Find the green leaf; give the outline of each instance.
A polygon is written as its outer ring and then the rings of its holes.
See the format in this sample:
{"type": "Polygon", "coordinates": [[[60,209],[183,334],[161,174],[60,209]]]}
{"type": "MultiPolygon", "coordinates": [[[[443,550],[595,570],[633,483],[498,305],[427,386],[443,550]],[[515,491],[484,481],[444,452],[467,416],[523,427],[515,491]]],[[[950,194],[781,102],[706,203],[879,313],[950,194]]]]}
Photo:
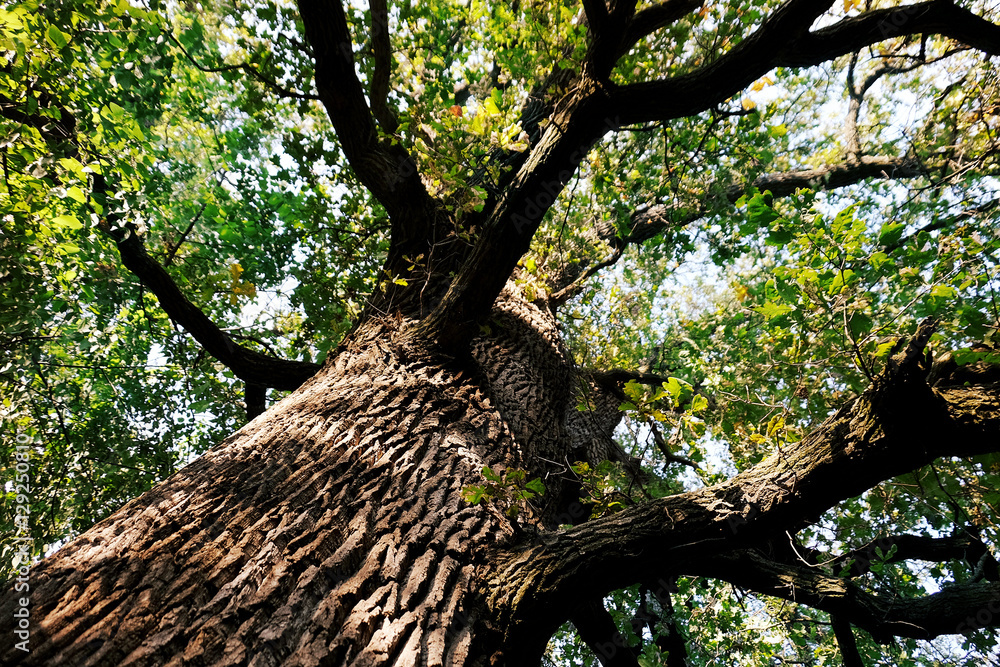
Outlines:
{"type": "Polygon", "coordinates": [[[749,221],[757,228],[766,227],[779,218],[779,216],[771,206],[772,195],[767,191],[766,193],[757,193],[751,198],[747,205],[747,210],[749,221]]]}
{"type": "Polygon", "coordinates": [[[880,359],[888,356],[891,351],[895,346],[895,341],[889,341],[879,344],[876,348],[874,355],[875,357],[880,359]]]}
{"type": "Polygon", "coordinates": [[[853,335],[857,338],[869,333],[873,327],[873,322],[870,317],[862,313],[856,313],[849,319],[849,327],[853,335]]]}
{"type": "Polygon", "coordinates": [[[60,158],[58,161],[60,165],[78,177],[84,177],[84,166],[79,161],[74,158],[60,158]]]}
{"type": "Polygon", "coordinates": [[[891,246],[897,243],[901,237],[906,225],[899,223],[884,223],[879,233],[879,244],[886,246],[891,246]]]}
{"type": "Polygon", "coordinates": [[[793,310],[792,306],[785,304],[777,304],[768,300],[764,305],[752,308],[752,309],[762,315],[769,320],[788,314],[793,310]]]}
{"type": "Polygon", "coordinates": [[[62,32],[54,25],[50,25],[46,32],[47,41],[57,50],[61,50],[67,46],[71,36],[62,32]]]}
{"type": "Polygon", "coordinates": [[[891,262],[890,258],[885,253],[881,252],[875,252],[869,257],[869,261],[872,267],[877,270],[887,263],[891,262]]]}
{"type": "Polygon", "coordinates": [[[948,285],[934,285],[930,291],[930,296],[937,298],[951,298],[955,297],[956,293],[955,289],[948,285]]]}
{"type": "Polygon", "coordinates": [[[52,220],[52,224],[58,228],[62,228],[72,230],[82,229],[83,225],[75,216],[65,214],[57,217],[52,220]]]}
{"type": "Polygon", "coordinates": [[[487,495],[485,487],[474,485],[469,485],[462,488],[462,497],[467,502],[474,505],[480,503],[487,495]]]}
{"type": "Polygon", "coordinates": [[[101,111],[101,115],[109,120],[117,123],[122,121],[125,112],[124,108],[114,102],[109,102],[101,111]]]}
{"type": "Polygon", "coordinates": [[[836,238],[842,238],[846,230],[850,227],[854,220],[854,214],[856,206],[852,205],[838,212],[834,219],[831,230],[836,238]]]}

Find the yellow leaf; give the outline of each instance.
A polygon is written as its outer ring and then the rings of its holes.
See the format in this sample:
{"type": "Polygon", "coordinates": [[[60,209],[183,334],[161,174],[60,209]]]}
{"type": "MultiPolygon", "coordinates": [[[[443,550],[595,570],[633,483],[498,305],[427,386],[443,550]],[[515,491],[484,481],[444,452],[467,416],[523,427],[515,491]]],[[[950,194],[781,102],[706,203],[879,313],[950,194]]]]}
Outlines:
{"type": "Polygon", "coordinates": [[[233,281],[237,281],[244,270],[242,266],[237,262],[230,265],[229,270],[233,281]]]}
{"type": "Polygon", "coordinates": [[[748,111],[753,109],[756,107],[756,103],[754,101],[747,98],[744,98],[741,103],[743,109],[748,111]]]}
{"type": "Polygon", "coordinates": [[[749,296],[749,290],[746,286],[742,285],[737,285],[735,288],[736,297],[739,302],[745,301],[749,296]]]}

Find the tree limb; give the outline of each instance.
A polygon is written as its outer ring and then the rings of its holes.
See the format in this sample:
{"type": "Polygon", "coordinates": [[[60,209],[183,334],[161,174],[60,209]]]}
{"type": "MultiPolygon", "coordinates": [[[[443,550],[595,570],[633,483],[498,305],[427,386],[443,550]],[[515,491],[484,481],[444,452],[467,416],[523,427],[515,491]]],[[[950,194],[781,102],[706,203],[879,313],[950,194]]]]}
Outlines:
{"type": "Polygon", "coordinates": [[[319,364],[270,357],[237,344],[182,293],[166,270],[148,255],[144,244],[135,231],[113,230],[106,223],[102,228],[114,238],[124,265],[156,296],[165,312],[193,336],[206,351],[226,366],[249,385],[292,391],[315,374],[320,368],[319,364]]]}
{"type": "MultiPolygon", "coordinates": [[[[776,452],[761,463],[720,484],[632,507],[612,516],[600,518],[507,554],[502,576],[491,589],[489,603],[502,612],[507,608],[512,640],[522,628],[548,622],[547,617],[582,596],[590,597],[662,574],[686,573],[703,559],[732,552],[785,530],[787,526],[806,525],[842,500],[858,495],[882,481],[926,465],[939,457],[964,457],[1000,451],[1000,384],[974,385],[933,390],[927,385],[915,360],[934,327],[932,322],[923,323],[904,353],[895,358],[860,397],[851,402],[797,443],[776,452]],[[521,610],[510,603],[518,597],[506,586],[529,587],[537,607],[521,610]]],[[[996,584],[969,587],[960,598],[948,593],[900,610],[884,609],[878,599],[861,611],[896,614],[896,620],[876,626],[871,620],[882,616],[852,614],[838,606],[820,608],[845,614],[853,624],[877,632],[881,629],[905,636],[927,636],[956,631],[955,614],[948,615],[938,600],[954,605],[964,600],[960,614],[968,614],[970,604],[985,604],[1000,594],[996,584]],[[936,615],[924,625],[914,625],[931,612],[936,615]]]]}
{"type": "Polygon", "coordinates": [[[266,388],[262,386],[248,383],[245,383],[244,394],[247,417],[248,421],[253,419],[266,411],[266,388]]]}
{"type": "Polygon", "coordinates": [[[609,17],[608,7],[605,0],[582,0],[582,2],[588,25],[595,35],[602,31],[604,25],[609,17]]]}
{"type": "Polygon", "coordinates": [[[895,552],[885,558],[885,562],[901,562],[907,560],[919,560],[935,562],[941,562],[949,560],[963,560],[973,567],[985,558],[984,567],[988,580],[997,581],[998,563],[982,542],[966,532],[948,537],[933,538],[928,536],[906,534],[885,536],[841,555],[827,562],[835,573],[849,567],[846,577],[859,577],[870,571],[872,562],[879,559],[876,548],[880,549],[883,554],[887,554],[892,547],[896,547],[895,552]]]}
{"type": "MultiPolygon", "coordinates": [[[[137,276],[142,284],[156,295],[165,312],[177,323],[184,327],[203,347],[206,351],[233,371],[235,375],[251,385],[288,390],[295,389],[319,370],[318,364],[282,359],[261,354],[238,345],[197,307],[185,297],[167,271],[148,255],[145,245],[134,230],[114,229],[106,221],[101,228],[115,240],[124,265],[137,276]]],[[[53,149],[61,145],[66,146],[66,154],[73,157],[79,154],[75,136],[76,119],[72,113],[60,107],[60,120],[56,121],[38,116],[30,116],[20,111],[14,102],[0,96],[0,116],[36,127],[53,149]]],[[[94,179],[94,194],[108,197],[108,187],[103,177],[99,176],[94,179]]],[[[180,242],[167,257],[170,262],[180,242]]],[[[258,401],[254,401],[257,408],[262,404],[258,401]]]]}
{"type": "Polygon", "coordinates": [[[620,114],[623,125],[634,124],[692,115],[722,103],[775,67],[805,67],[817,65],[887,39],[911,34],[932,33],[958,40],[991,55],[1000,53],[1000,28],[968,11],[943,0],[936,0],[895,9],[873,10],[812,32],[807,29],[832,4],[794,0],[783,5],[752,34],[720,58],[689,73],[653,82],[633,84],[617,89],[612,96],[613,113],[620,114]]]}
{"type": "Polygon", "coordinates": [[[484,221],[480,235],[444,296],[428,316],[407,331],[410,339],[444,350],[460,349],[465,346],[477,330],[479,322],[489,314],[492,305],[523,254],[529,249],[531,240],[546,213],[596,142],[617,122],[605,114],[607,98],[604,87],[594,79],[585,77],[577,83],[575,93],[567,96],[555,112],[541,139],[484,221]]]}
{"type": "Polygon", "coordinates": [[[603,667],[638,667],[637,657],[619,632],[613,619],[598,599],[583,604],[574,611],[570,618],[580,637],[595,654],[603,667]]]}
{"type": "MultiPolygon", "coordinates": [[[[316,88],[336,131],[345,155],[359,179],[385,207],[391,220],[390,253],[397,256],[425,252],[432,236],[437,203],[425,190],[413,159],[400,143],[381,139],[375,121],[356,73],[351,36],[342,3],[316,0],[300,0],[299,7],[307,38],[314,51],[316,88]]],[[[379,81],[374,92],[381,93],[379,81]]]]}
{"type": "Polygon", "coordinates": [[[879,643],[887,643],[893,637],[929,639],[946,634],[959,634],[983,627],[1000,626],[1000,584],[981,582],[950,585],[939,592],[919,598],[905,599],[887,594],[869,594],[851,581],[829,575],[817,568],[776,563],[754,550],[746,550],[703,561],[696,569],[699,574],[720,579],[749,590],[802,604],[827,612],[845,622],[865,630],[879,643]]]}
{"type": "Polygon", "coordinates": [[[830,614],[831,624],[834,631],[836,640],[840,649],[843,662],[843,667],[866,667],[859,653],[855,637],[850,622],[842,616],[838,614],[830,614]]]}
{"type": "Polygon", "coordinates": [[[391,134],[397,130],[398,123],[387,103],[389,88],[392,60],[391,47],[389,33],[387,0],[373,0],[370,4],[371,24],[371,33],[374,61],[374,69],[370,97],[373,114],[384,132],[391,134]]]}
{"type": "MultiPolygon", "coordinates": [[[[566,96],[554,113],[546,131],[483,224],[482,233],[442,299],[420,323],[408,329],[408,335],[443,350],[464,346],[474,333],[479,322],[488,315],[491,305],[527,248],[544,215],[575,172],[589,148],[609,130],[624,125],[696,114],[718,105],[774,67],[802,59],[809,53],[816,63],[857,49],[838,46],[835,53],[815,49],[816,40],[825,44],[831,35],[846,37],[867,31],[867,25],[843,21],[812,36],[808,31],[815,20],[833,3],[810,0],[790,0],[773,13],[758,30],[716,61],[693,72],[657,82],[616,87],[606,83],[599,68],[585,69],[573,93],[566,96]]],[[[790,182],[772,185],[794,189],[801,182],[825,177],[835,184],[840,174],[835,170],[825,174],[801,174],[790,182]]],[[[957,14],[945,9],[943,16],[1000,31],[997,27],[963,10],[957,14]]],[[[948,36],[977,32],[968,26],[948,24],[932,23],[948,36]]],[[[906,25],[908,32],[923,32],[929,24],[917,13],[906,25]]],[[[879,174],[887,167],[868,162],[855,169],[876,169],[879,174]]],[[[889,14],[876,13],[876,23],[889,14]]]]}
{"type": "MultiPolygon", "coordinates": [[[[655,585],[647,584],[646,588],[660,606],[661,614],[658,620],[665,628],[666,632],[660,635],[656,642],[657,646],[666,657],[665,667],[689,667],[688,652],[684,637],[675,615],[671,594],[677,590],[675,580],[667,581],[660,578],[655,585]]],[[[651,624],[649,628],[652,633],[654,629],[651,624]]]]}
{"type": "Polygon", "coordinates": [[[811,66],[891,38],[909,35],[938,34],[952,39],[990,55],[1000,54],[1000,27],[947,0],[931,0],[927,2],[893,8],[868,11],[858,16],[846,18],[837,23],[805,35],[783,53],[774,66],[798,67],[811,66]]]}
{"type": "MultiPolygon", "coordinates": [[[[751,188],[761,191],[770,191],[775,198],[789,196],[799,189],[832,190],[854,184],[870,178],[887,179],[915,178],[926,174],[926,168],[910,156],[861,156],[851,161],[833,164],[813,169],[798,170],[761,175],[749,183],[741,185],[711,186],[705,189],[709,192],[720,190],[724,193],[720,198],[728,204],[733,204],[751,188]]],[[[609,257],[588,267],[569,284],[549,296],[550,303],[557,307],[579,293],[586,281],[602,269],[612,265],[619,260],[628,245],[638,245],[672,229],[678,229],[694,223],[712,212],[712,201],[706,198],[697,209],[690,210],[665,204],[659,204],[635,211],[630,216],[629,233],[624,236],[613,236],[607,240],[614,250],[609,257]]]]}

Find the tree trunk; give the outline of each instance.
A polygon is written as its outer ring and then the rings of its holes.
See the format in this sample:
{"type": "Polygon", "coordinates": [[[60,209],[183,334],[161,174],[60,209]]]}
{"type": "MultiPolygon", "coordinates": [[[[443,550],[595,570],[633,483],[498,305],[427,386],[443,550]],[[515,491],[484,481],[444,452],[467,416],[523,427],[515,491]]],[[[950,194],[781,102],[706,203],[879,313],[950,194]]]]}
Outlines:
{"type": "MultiPolygon", "coordinates": [[[[0,649],[2,665],[536,665],[552,632],[569,617],[586,622],[590,645],[609,645],[598,636],[609,625],[594,602],[615,588],[643,582],[655,596],[670,592],[665,582],[679,575],[710,576],[827,611],[884,642],[893,636],[928,638],[998,623],[1000,581],[971,582],[913,600],[869,594],[849,580],[783,560],[773,546],[844,498],[943,456],[968,456],[994,451],[1000,426],[1000,390],[995,369],[953,377],[936,391],[925,383],[918,364],[933,327],[926,325],[867,391],[801,440],[721,484],[647,502],[570,530],[555,529],[587,518],[567,462],[625,458],[607,437],[620,417],[613,400],[599,394],[602,383],[574,368],[550,311],[530,302],[508,285],[469,354],[448,358],[428,352],[410,337],[410,322],[401,317],[367,320],[305,385],[183,470],[106,519],[30,571],[30,653],[9,642],[0,649]],[[507,512],[520,502],[500,490],[489,503],[470,506],[464,489],[484,483],[484,466],[499,471],[517,469],[544,480],[546,495],[514,518],[507,512]]],[[[12,638],[20,597],[14,580],[0,606],[0,632],[12,638]]]]}
{"type": "MultiPolygon", "coordinates": [[[[572,486],[554,475],[567,455],[567,407],[578,431],[580,418],[571,394],[574,372],[561,345],[552,316],[507,289],[485,335],[473,342],[474,358],[429,361],[402,342],[402,319],[367,322],[308,383],[183,470],[98,524],[31,570],[31,653],[3,646],[3,664],[60,665],[478,665],[497,653],[504,633],[489,620],[481,585],[490,578],[491,550],[522,536],[517,523],[504,515],[502,503],[471,505],[462,498],[463,486],[481,482],[483,466],[528,468],[531,476],[546,476],[547,504],[531,510],[522,523],[560,521],[556,506],[572,486]]],[[[8,595],[2,606],[3,624],[11,622],[15,596],[8,595]]]]}

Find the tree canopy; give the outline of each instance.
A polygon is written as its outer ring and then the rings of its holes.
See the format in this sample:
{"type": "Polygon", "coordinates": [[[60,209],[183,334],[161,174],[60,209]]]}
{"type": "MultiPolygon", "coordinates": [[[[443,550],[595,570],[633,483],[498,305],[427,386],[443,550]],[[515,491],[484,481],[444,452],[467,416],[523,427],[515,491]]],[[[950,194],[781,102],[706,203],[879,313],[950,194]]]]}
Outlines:
{"type": "MultiPolygon", "coordinates": [[[[817,494],[816,515],[792,515],[768,547],[788,557],[766,562],[756,553],[731,553],[696,576],[666,579],[659,590],[616,572],[607,600],[612,635],[577,618],[553,635],[544,659],[556,665],[611,664],[629,648],[641,665],[663,664],[680,641],[690,665],[979,665],[996,656],[1000,470],[996,385],[1000,380],[1000,183],[997,179],[1000,148],[1000,8],[980,0],[666,2],[321,2],[27,1],[0,9],[0,359],[4,536],[30,535],[34,557],[46,555],[186,465],[312,376],[363,320],[411,317],[407,336],[448,355],[490,328],[489,311],[505,285],[553,312],[575,364],[614,388],[613,405],[625,418],[614,434],[629,461],[565,461],[589,516],[642,532],[642,507],[663,509],[655,501],[730,482],[772,456],[822,455],[811,433],[846,433],[846,405],[894,382],[899,367],[943,391],[991,387],[978,410],[989,426],[929,434],[946,444],[895,451],[873,469],[817,494]],[[953,594],[957,610],[927,637],[883,623],[895,600],[938,600],[953,594]],[[29,522],[16,512],[15,451],[31,443],[29,522]],[[743,575],[714,578],[724,566],[743,575]]],[[[524,525],[546,485],[488,468],[464,488],[468,503],[505,508],[524,525]]],[[[4,541],[0,580],[17,571],[17,544],[4,541]]],[[[600,407],[583,392],[577,408],[583,413],[600,407]]]]}

